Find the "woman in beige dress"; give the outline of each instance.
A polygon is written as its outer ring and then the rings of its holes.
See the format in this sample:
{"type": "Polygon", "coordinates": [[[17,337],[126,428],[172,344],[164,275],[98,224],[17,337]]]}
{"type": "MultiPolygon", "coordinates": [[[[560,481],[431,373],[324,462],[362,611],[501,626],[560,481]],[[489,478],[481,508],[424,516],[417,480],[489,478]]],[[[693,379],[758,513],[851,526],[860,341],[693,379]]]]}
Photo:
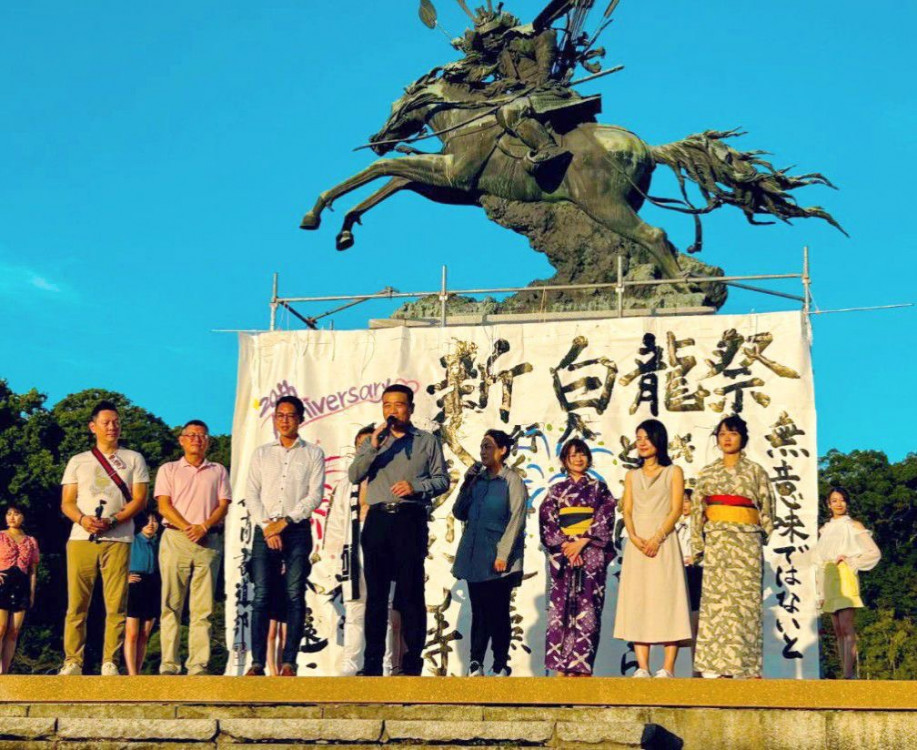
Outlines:
{"type": "Polygon", "coordinates": [[[684,489],[684,477],[681,469],[673,464],[667,453],[668,439],[666,428],[660,421],[651,419],[640,424],[636,432],[636,445],[641,465],[626,475],[623,502],[623,515],[628,535],[622,563],[614,631],[614,637],[633,642],[638,666],[634,677],[650,677],[650,645],[664,645],[664,664],[654,677],[673,678],[679,642],[690,641],[692,634],[683,556],[677,536],[673,532],[682,513],[684,489]]]}

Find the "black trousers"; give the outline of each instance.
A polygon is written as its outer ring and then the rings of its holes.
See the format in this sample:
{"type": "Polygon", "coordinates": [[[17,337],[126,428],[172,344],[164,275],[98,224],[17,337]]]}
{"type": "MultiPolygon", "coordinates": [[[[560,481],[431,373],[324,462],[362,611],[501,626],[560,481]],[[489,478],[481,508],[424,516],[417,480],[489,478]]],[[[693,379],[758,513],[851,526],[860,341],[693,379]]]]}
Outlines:
{"type": "Polygon", "coordinates": [[[470,661],[483,665],[488,644],[490,642],[494,657],[493,668],[497,671],[507,666],[511,635],[510,601],[514,578],[511,576],[482,582],[468,583],[468,587],[472,613],[470,653],[470,661]]]}
{"type": "Polygon", "coordinates": [[[403,638],[407,647],[401,664],[405,675],[419,675],[422,670],[422,653],[426,637],[426,610],[424,592],[424,561],[427,555],[428,533],[427,511],[425,507],[411,504],[401,506],[396,513],[389,513],[379,506],[371,506],[361,533],[361,542],[364,558],[364,572],[367,589],[367,600],[364,626],[365,642],[363,672],[368,675],[381,675],[388,621],[389,594],[391,582],[395,582],[395,598],[401,617],[403,638]]]}

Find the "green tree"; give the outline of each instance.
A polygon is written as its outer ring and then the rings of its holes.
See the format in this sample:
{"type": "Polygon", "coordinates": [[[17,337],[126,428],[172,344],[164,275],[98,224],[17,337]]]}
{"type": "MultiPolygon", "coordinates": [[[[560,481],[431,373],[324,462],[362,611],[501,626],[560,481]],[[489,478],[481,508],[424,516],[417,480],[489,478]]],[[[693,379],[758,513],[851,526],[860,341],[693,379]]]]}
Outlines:
{"type": "Polygon", "coordinates": [[[876,611],[868,611],[862,620],[863,624],[858,633],[859,663],[861,676],[868,679],[917,679],[917,627],[911,618],[896,618],[892,609],[880,609],[876,611]]]}

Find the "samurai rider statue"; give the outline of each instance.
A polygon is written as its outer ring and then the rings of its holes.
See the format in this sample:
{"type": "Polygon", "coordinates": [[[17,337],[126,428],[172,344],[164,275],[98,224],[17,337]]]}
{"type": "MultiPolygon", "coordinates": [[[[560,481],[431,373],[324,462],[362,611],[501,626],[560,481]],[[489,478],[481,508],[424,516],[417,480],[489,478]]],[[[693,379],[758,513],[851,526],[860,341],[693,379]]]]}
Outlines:
{"type": "Polygon", "coordinates": [[[560,62],[557,32],[549,26],[548,16],[543,13],[531,24],[522,25],[516,16],[502,10],[502,3],[495,9],[489,3],[472,14],[464,3],[460,4],[475,24],[451,44],[466,55],[462,60],[445,66],[442,77],[450,83],[464,85],[484,99],[504,102],[495,113],[497,121],[506,132],[517,137],[528,149],[525,158],[527,170],[534,173],[571,154],[559,145],[553,130],[565,130],[583,122],[595,122],[595,117],[601,110],[601,96],[582,97],[570,88],[560,62]]]}

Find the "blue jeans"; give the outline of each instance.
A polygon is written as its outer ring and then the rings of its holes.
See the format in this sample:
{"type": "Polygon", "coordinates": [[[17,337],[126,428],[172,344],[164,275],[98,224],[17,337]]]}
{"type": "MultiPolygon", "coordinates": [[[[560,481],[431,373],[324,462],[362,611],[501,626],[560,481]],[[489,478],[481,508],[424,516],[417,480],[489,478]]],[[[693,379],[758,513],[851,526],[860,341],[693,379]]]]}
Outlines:
{"type": "MultiPolygon", "coordinates": [[[[299,523],[290,525],[281,533],[284,571],[283,575],[286,600],[286,616],[287,632],[281,662],[295,667],[304,630],[305,610],[305,586],[311,568],[310,557],[312,546],[310,523],[308,519],[299,523]]],[[[251,568],[254,587],[254,595],[252,607],[252,664],[264,667],[266,660],[266,644],[271,609],[269,597],[272,569],[271,554],[260,526],[256,526],[252,549],[251,568]]]]}

